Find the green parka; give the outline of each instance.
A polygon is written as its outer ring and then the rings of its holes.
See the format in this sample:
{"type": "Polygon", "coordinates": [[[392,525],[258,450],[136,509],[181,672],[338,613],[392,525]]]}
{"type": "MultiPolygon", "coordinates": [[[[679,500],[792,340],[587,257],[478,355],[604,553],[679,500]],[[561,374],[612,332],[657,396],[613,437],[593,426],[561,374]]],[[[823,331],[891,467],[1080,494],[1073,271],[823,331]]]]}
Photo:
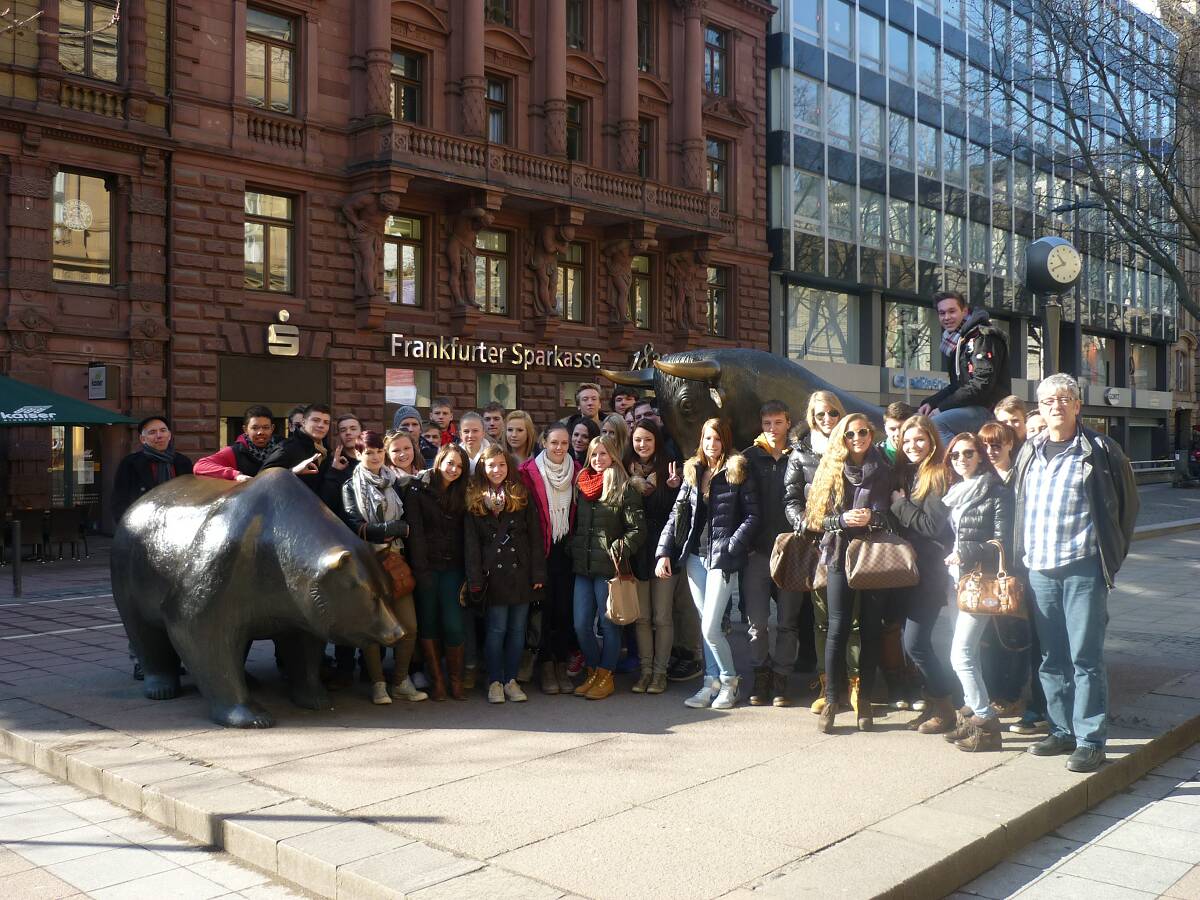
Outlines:
{"type": "Polygon", "coordinates": [[[575,487],[577,504],[573,532],[570,545],[574,573],[590,577],[612,578],[616,573],[608,552],[611,546],[621,559],[632,565],[635,553],[646,539],[646,529],[641,495],[632,484],[627,484],[619,505],[589,500],[575,487]]]}

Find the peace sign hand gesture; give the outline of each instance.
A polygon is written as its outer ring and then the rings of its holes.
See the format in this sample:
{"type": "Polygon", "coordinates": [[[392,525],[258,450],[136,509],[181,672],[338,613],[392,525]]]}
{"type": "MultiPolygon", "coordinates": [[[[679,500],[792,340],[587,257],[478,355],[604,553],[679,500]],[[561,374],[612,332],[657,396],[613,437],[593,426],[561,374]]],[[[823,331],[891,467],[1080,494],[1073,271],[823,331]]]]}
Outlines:
{"type": "Polygon", "coordinates": [[[681,483],[681,479],[678,470],[677,462],[671,462],[668,466],[668,473],[667,486],[673,489],[679,487],[681,483]]]}

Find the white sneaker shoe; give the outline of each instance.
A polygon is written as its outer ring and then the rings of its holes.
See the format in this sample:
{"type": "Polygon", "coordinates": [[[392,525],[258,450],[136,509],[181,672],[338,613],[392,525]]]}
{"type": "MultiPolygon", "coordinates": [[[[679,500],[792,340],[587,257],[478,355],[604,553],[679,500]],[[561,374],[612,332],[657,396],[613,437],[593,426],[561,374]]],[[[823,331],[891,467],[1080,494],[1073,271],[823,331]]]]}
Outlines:
{"type": "Polygon", "coordinates": [[[711,705],[713,709],[732,709],[738,700],[738,691],[740,679],[737,675],[728,678],[722,677],[720,681],[720,689],[718,695],[711,705]]]}
{"type": "Polygon", "coordinates": [[[428,699],[428,694],[416,688],[411,678],[407,678],[398,685],[394,685],[391,689],[391,696],[397,699],[413,702],[423,701],[428,699]]]}
{"type": "Polygon", "coordinates": [[[528,698],[515,679],[506,683],[503,688],[504,696],[508,701],[517,702],[525,702],[528,698]]]}
{"type": "Polygon", "coordinates": [[[498,704],[503,704],[505,701],[505,692],[503,687],[500,682],[490,682],[488,689],[487,698],[489,703],[498,704]]]}
{"type": "Polygon", "coordinates": [[[386,682],[375,682],[372,686],[372,703],[378,705],[388,705],[392,703],[392,699],[388,691],[386,682]]]}
{"type": "Polygon", "coordinates": [[[684,701],[686,706],[697,709],[708,708],[713,704],[713,701],[721,689],[721,685],[719,679],[713,679],[710,681],[706,678],[699,690],[693,695],[684,701]]]}

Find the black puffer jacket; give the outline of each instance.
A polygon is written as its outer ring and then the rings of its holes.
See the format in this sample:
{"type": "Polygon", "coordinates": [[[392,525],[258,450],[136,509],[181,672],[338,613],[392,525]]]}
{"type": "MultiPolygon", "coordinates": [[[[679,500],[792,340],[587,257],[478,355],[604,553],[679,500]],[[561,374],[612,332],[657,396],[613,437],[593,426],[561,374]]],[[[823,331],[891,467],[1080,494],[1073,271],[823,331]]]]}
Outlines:
{"type": "Polygon", "coordinates": [[[445,510],[429,481],[433,470],[427,470],[411,480],[408,489],[403,496],[406,504],[406,518],[410,526],[408,544],[410,563],[417,578],[428,577],[435,571],[455,571],[464,569],[464,511],[453,513],[445,510]]]}
{"type": "Polygon", "coordinates": [[[619,505],[590,500],[576,487],[576,508],[573,534],[570,539],[570,549],[574,573],[588,577],[612,579],[616,573],[609,554],[610,548],[622,560],[633,566],[639,548],[646,539],[646,528],[641,494],[631,483],[627,483],[619,505]]]}
{"type": "Polygon", "coordinates": [[[750,467],[757,489],[762,521],[752,549],[756,552],[769,555],[773,549],[776,537],[780,534],[792,530],[785,512],[785,481],[791,458],[796,455],[796,447],[787,445],[778,460],[763,446],[757,443],[742,453],[750,467]]]}
{"type": "MultiPolygon", "coordinates": [[[[736,572],[745,565],[761,524],[757,486],[744,457],[734,453],[710,479],[707,506],[709,529],[709,551],[704,563],[708,569],[719,569],[725,572],[736,572]]],[[[676,568],[682,561],[707,524],[700,518],[700,487],[705,467],[694,459],[685,463],[682,487],[657,545],[656,558],[668,558],[676,568]]]]}
{"type": "Polygon", "coordinates": [[[632,567],[635,578],[644,581],[654,577],[655,554],[660,537],[668,521],[680,489],[668,487],[665,483],[657,484],[650,494],[641,493],[645,481],[638,477],[632,477],[629,481],[641,496],[643,507],[645,527],[645,536],[634,556],[632,567]]]}
{"type": "Polygon", "coordinates": [[[466,513],[464,550],[467,583],[472,591],[487,587],[487,606],[513,606],[532,602],[534,595],[533,585],[546,583],[546,561],[537,509],[527,500],[522,509],[506,510],[498,515],[466,513]]]}
{"type": "Polygon", "coordinates": [[[807,486],[812,483],[821,458],[812,448],[811,432],[806,434],[796,443],[794,452],[789,455],[784,480],[784,496],[785,516],[793,531],[802,531],[807,493],[807,486]]]}
{"type": "Polygon", "coordinates": [[[996,547],[987,542],[998,539],[1003,545],[1007,566],[1010,571],[1015,569],[1012,547],[1014,512],[1014,497],[1012,489],[992,471],[979,476],[988,482],[986,493],[960,511],[954,533],[959,560],[960,573],[965,574],[981,567],[986,572],[993,573],[997,571],[999,559],[996,547]]]}

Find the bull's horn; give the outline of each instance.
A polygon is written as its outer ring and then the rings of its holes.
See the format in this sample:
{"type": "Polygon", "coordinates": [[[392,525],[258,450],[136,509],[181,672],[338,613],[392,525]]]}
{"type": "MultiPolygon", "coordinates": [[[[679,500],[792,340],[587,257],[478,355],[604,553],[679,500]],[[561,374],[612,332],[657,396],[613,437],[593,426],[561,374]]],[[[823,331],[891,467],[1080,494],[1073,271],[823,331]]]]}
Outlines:
{"type": "Polygon", "coordinates": [[[653,364],[656,368],[668,375],[689,380],[699,381],[714,385],[719,381],[721,372],[720,365],[717,361],[674,362],[655,360],[653,364]]]}
{"type": "Polygon", "coordinates": [[[627,371],[600,369],[600,374],[615,384],[638,387],[639,386],[652,386],[654,381],[654,373],[652,369],[646,369],[627,371]]]}

